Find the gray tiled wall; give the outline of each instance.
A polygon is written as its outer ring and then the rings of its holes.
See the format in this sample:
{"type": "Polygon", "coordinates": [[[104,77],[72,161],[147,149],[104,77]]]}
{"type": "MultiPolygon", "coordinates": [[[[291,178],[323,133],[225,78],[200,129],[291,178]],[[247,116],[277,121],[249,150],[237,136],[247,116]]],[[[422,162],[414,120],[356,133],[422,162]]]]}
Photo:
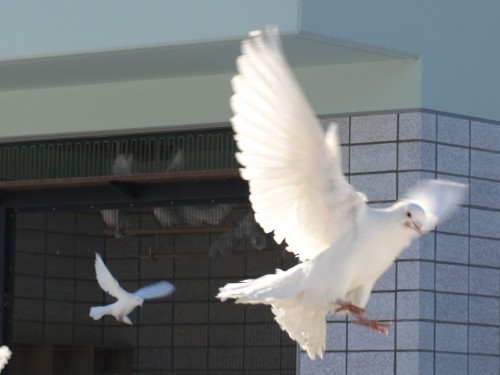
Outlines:
{"type": "MultiPolygon", "coordinates": [[[[337,118],[342,145],[343,169],[352,184],[367,195],[374,206],[390,205],[420,178],[446,178],[468,183],[471,189],[466,204],[453,218],[411,245],[379,280],[368,305],[370,316],[397,321],[386,337],[347,323],[345,318],[330,317],[327,332],[327,351],[324,360],[310,361],[304,353],[300,354],[298,371],[301,375],[318,374],[471,374],[499,374],[500,363],[500,124],[483,122],[423,112],[337,118]]],[[[174,248],[181,253],[210,240],[204,234],[181,239],[169,236],[132,238],[120,241],[102,238],[102,222],[91,215],[67,212],[54,215],[39,213],[19,215],[18,224],[25,235],[16,237],[17,247],[14,332],[18,341],[33,342],[122,344],[129,343],[138,347],[136,361],[138,368],[151,368],[151,373],[165,373],[164,361],[173,359],[180,368],[209,366],[220,363],[237,366],[239,362],[252,363],[255,372],[277,357],[270,348],[279,335],[269,336],[270,330],[278,330],[267,308],[246,307],[206,300],[216,294],[217,287],[230,280],[257,276],[291,265],[261,257],[249,258],[238,257],[176,262],[175,272],[171,262],[137,261],[138,252],[150,248],[174,248]],[[151,303],[131,315],[136,327],[125,327],[108,318],[104,321],[94,322],[88,318],[89,305],[103,302],[103,295],[96,285],[93,265],[94,251],[105,248],[108,265],[125,288],[134,289],[141,285],[175,274],[178,291],[172,300],[151,303]],[[252,328],[252,333],[243,325],[234,324],[246,320],[252,328]],[[197,358],[200,362],[186,362],[184,358],[197,358]],[[263,340],[271,345],[266,347],[259,344],[263,340]],[[180,323],[165,325],[164,321],[180,323]],[[252,361],[257,355],[262,361],[252,361]]],[[[282,363],[289,363],[294,350],[282,355],[282,363]]],[[[323,119],[325,126],[331,120],[323,119]]]]}
{"type": "Polygon", "coordinates": [[[466,203],[453,218],[411,245],[379,281],[367,307],[372,316],[382,319],[397,320],[387,337],[347,323],[344,319],[330,318],[327,334],[327,351],[324,360],[310,361],[305,353],[300,353],[300,375],[319,374],[403,374],[407,375],[450,374],[500,374],[500,124],[482,122],[427,112],[407,113],[347,117],[321,120],[326,125],[332,120],[339,123],[344,157],[344,170],[353,186],[367,194],[373,205],[387,205],[402,196],[406,190],[420,178],[446,178],[470,184],[470,192],[466,203]]]}
{"type": "MultiPolygon", "coordinates": [[[[104,224],[99,213],[94,211],[24,213],[17,214],[17,233],[14,302],[14,344],[58,344],[65,347],[103,346],[116,348],[131,347],[134,353],[134,374],[152,375],[222,373],[229,375],[242,373],[288,375],[295,373],[296,347],[274,322],[269,306],[247,306],[215,300],[218,288],[229,282],[251,278],[272,272],[277,268],[290,268],[297,261],[293,255],[277,247],[262,254],[243,255],[242,250],[255,250],[246,239],[237,244],[235,256],[208,258],[209,244],[219,238],[221,233],[166,233],[118,238],[103,235],[104,224]],[[124,288],[132,291],[158,280],[169,280],[176,285],[176,292],[169,298],[147,301],[144,307],[135,309],[130,315],[133,326],[124,325],[107,316],[96,322],[89,317],[89,307],[114,302],[113,298],[103,292],[96,281],[94,263],[96,251],[101,253],[110,270],[124,288]],[[167,256],[156,260],[144,258],[150,250],[167,256]]],[[[131,210],[126,212],[131,227],[153,229],[159,226],[150,210],[131,210]]],[[[236,205],[226,219],[225,225],[234,227],[248,212],[248,205],[244,203],[236,205]]]]}

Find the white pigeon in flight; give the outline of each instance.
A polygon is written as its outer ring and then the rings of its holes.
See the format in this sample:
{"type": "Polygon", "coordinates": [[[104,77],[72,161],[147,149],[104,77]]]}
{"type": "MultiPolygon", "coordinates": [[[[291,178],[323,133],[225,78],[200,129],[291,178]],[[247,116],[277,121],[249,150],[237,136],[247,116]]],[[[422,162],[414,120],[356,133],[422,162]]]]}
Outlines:
{"type": "Polygon", "coordinates": [[[340,149],[335,125],[324,131],[293,75],[283,54],[278,33],[274,27],[261,31],[252,32],[242,43],[242,53],[237,60],[238,75],[231,80],[234,93],[230,101],[235,116],[231,119],[238,148],[237,159],[242,166],[241,176],[249,181],[250,197],[256,220],[267,234],[273,231],[277,244],[285,240],[289,248],[303,262],[289,269],[238,283],[231,283],[221,288],[217,297],[222,300],[235,299],[237,303],[270,305],[280,327],[307,352],[310,358],[322,357],[325,349],[326,315],[330,313],[349,313],[356,318],[356,323],[387,334],[387,323],[367,319],[364,311],[374,284],[412,240],[429,231],[446,218],[462,203],[467,186],[449,181],[422,181],[406,198],[385,209],[375,209],[367,206],[365,197],[351,186],[342,174],[340,149]]]}
{"type": "Polygon", "coordinates": [[[162,281],[139,289],[134,293],[130,293],[124,290],[106,267],[100,255],[96,253],[95,267],[97,280],[101,288],[106,292],[118,300],[114,303],[109,305],[92,307],[90,310],[90,315],[95,321],[106,315],[111,315],[115,317],[117,321],[132,325],[131,321],[127,315],[133,311],[138,306],[143,306],[143,300],[164,297],[170,295],[175,289],[174,285],[166,281],[162,281]]]}

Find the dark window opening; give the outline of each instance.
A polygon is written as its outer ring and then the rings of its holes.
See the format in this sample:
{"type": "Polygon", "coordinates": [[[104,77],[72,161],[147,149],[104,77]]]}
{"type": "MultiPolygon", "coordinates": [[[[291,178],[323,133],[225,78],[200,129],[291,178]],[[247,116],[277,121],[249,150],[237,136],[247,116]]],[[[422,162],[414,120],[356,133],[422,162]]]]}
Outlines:
{"type": "Polygon", "coordinates": [[[215,300],[218,288],[226,284],[274,272],[276,268],[286,269],[296,263],[294,256],[275,243],[270,235],[265,235],[255,222],[248,201],[248,186],[238,176],[233,135],[230,127],[203,131],[30,142],[0,145],[0,222],[6,229],[0,239],[4,252],[4,279],[3,339],[13,346],[12,362],[7,371],[22,375],[125,374],[163,375],[171,374],[295,374],[297,346],[278,327],[268,306],[248,306],[215,300]],[[89,317],[90,307],[114,302],[113,298],[102,291],[96,280],[94,264],[96,252],[100,253],[111,272],[125,290],[132,291],[156,281],[167,280],[176,286],[176,292],[167,298],[149,301],[129,314],[134,326],[124,325],[108,315],[97,321],[89,317]]]}

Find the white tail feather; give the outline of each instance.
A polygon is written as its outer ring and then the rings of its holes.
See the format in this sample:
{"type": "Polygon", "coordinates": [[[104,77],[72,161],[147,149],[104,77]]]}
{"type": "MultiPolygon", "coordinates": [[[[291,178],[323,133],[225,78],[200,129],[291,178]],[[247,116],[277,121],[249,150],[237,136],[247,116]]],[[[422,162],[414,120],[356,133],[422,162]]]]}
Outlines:
{"type": "Polygon", "coordinates": [[[286,271],[277,269],[275,274],[265,275],[257,279],[245,280],[238,283],[230,283],[219,289],[219,294],[216,296],[223,301],[230,299],[235,299],[237,303],[257,304],[259,303],[270,304],[280,299],[286,298],[290,298],[300,292],[300,280],[303,275],[301,267],[295,267],[286,271]]]}
{"type": "Polygon", "coordinates": [[[292,339],[298,342],[301,347],[306,350],[311,360],[318,356],[322,358],[325,348],[325,341],[326,327],[325,318],[328,311],[314,306],[310,306],[303,301],[303,291],[301,286],[304,275],[304,268],[299,265],[286,271],[276,270],[276,274],[269,274],[253,280],[245,280],[238,283],[231,283],[221,288],[217,297],[223,301],[227,299],[236,299],[235,303],[256,304],[270,304],[276,320],[282,329],[287,332],[292,339]]]}
{"type": "Polygon", "coordinates": [[[275,316],[275,319],[282,329],[306,351],[311,359],[315,359],[317,354],[322,359],[325,348],[326,325],[325,320],[327,312],[325,310],[307,306],[301,301],[296,298],[276,303],[272,305],[272,310],[275,316]]]}

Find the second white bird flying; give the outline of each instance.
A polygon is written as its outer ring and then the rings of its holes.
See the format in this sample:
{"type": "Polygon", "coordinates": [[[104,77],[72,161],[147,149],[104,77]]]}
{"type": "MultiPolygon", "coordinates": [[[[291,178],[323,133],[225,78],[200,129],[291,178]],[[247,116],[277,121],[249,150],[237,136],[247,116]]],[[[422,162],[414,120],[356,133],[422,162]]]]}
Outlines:
{"type": "Polygon", "coordinates": [[[128,315],[138,306],[142,306],[144,300],[165,297],[173,293],[175,289],[174,285],[166,281],[162,281],[139,289],[133,293],[128,292],[122,288],[110,272],[104,263],[100,255],[96,253],[95,267],[97,280],[101,288],[106,292],[118,300],[114,303],[104,306],[95,306],[90,309],[90,315],[95,321],[101,318],[105,315],[111,315],[115,317],[117,321],[132,325],[132,323],[128,315]]]}

